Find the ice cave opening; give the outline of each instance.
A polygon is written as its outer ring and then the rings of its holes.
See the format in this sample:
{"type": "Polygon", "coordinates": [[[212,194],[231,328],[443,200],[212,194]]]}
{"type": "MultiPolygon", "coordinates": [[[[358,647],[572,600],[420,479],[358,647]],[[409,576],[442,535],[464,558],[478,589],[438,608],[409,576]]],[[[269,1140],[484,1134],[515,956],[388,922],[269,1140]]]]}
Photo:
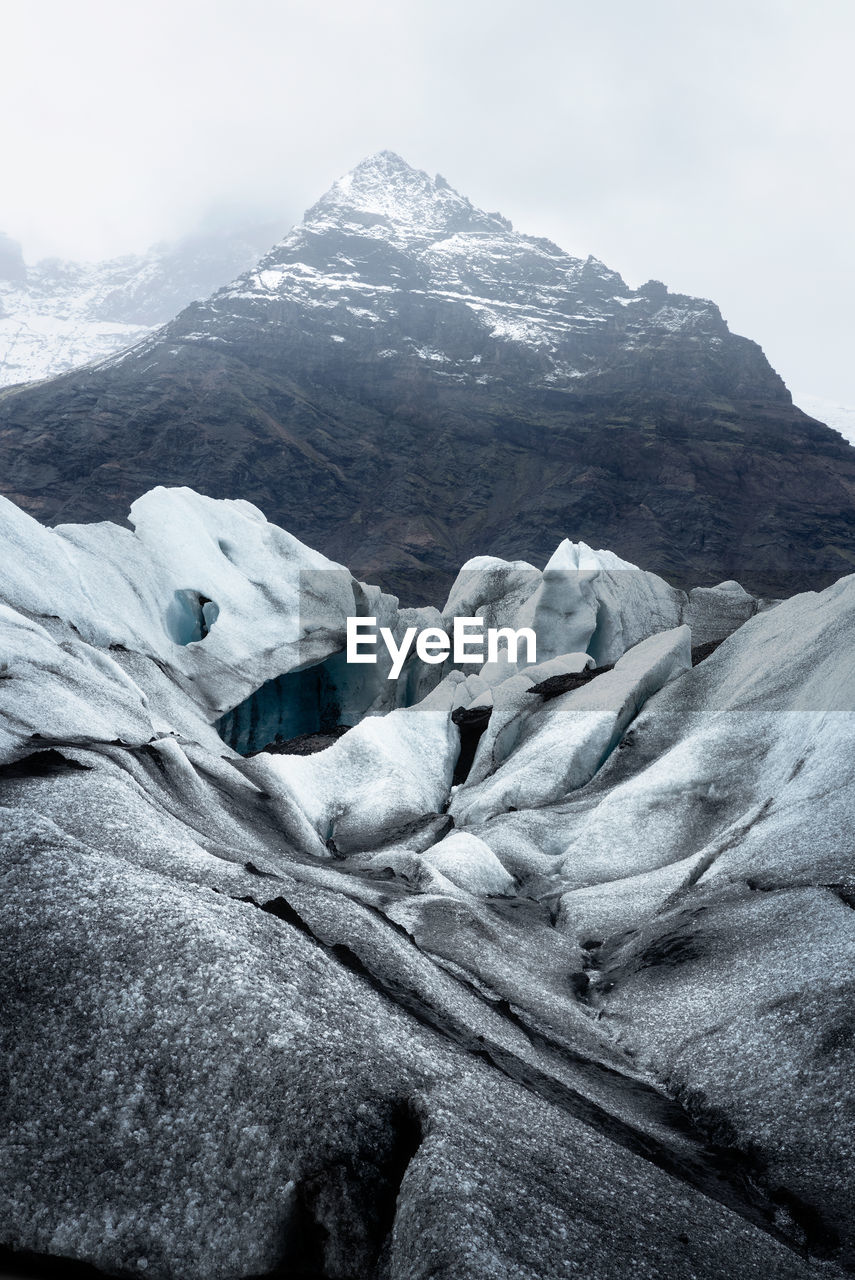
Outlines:
{"type": "Polygon", "coordinates": [[[392,683],[391,694],[387,688],[386,670],[372,664],[355,665],[348,663],[346,649],[332,653],[324,660],[268,680],[233,709],[223,714],[214,726],[227,745],[246,756],[309,734],[333,735],[335,730],[353,727],[367,715],[410,706],[419,702],[441,678],[438,666],[426,667],[413,656],[407,661],[399,678],[392,683]]]}
{"type": "Polygon", "coordinates": [[[182,646],[204,640],[219,616],[219,606],[207,596],[192,590],[176,590],[167,608],[165,619],[166,629],[173,642],[182,646]]]}
{"type": "Polygon", "coordinates": [[[232,710],[227,712],[216,722],[215,727],[228,746],[243,755],[252,754],[274,744],[286,742],[301,735],[332,732],[342,721],[340,685],[343,654],[333,654],[324,661],[268,680],[232,710]]]}

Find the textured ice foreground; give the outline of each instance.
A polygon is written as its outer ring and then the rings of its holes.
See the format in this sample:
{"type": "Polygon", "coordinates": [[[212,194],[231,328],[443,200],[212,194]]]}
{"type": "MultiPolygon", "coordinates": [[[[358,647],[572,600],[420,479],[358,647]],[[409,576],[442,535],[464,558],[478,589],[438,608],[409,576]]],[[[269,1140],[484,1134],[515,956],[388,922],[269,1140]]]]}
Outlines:
{"type": "Polygon", "coordinates": [[[852,1263],[853,850],[855,577],[768,608],[731,583],[687,595],[606,553],[566,541],[544,569],[482,557],[464,567],[442,609],[408,610],[274,527],[251,505],[158,489],[133,504],[130,530],[108,525],[48,529],[0,502],[0,972],[3,1090],[0,1105],[0,1240],[16,1249],[85,1259],[108,1271],[162,1277],[239,1277],[273,1272],[328,1277],[833,1276],[852,1263]],[[400,680],[342,661],[347,616],[376,616],[397,634],[477,614],[490,626],[535,627],[539,662],[458,667],[409,661],[400,680]],[[320,734],[332,744],[313,755],[261,748],[320,734]]]}

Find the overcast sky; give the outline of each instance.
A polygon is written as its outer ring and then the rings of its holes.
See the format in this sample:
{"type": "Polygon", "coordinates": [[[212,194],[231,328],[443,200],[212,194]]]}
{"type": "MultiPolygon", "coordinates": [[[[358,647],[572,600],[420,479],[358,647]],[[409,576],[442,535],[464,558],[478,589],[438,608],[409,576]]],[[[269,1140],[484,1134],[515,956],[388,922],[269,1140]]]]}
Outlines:
{"type": "Polygon", "coordinates": [[[479,206],[502,211],[521,230],[549,236],[574,254],[598,256],[634,285],[659,277],[674,290],[716,299],[732,329],[758,340],[792,389],[855,405],[855,254],[852,231],[855,7],[847,0],[285,0],[7,0],[0,6],[2,145],[0,227],[22,242],[28,260],[46,254],[100,258],[182,235],[217,207],[281,219],[283,233],[336,177],[373,151],[390,148],[418,167],[441,173],[479,206]]]}

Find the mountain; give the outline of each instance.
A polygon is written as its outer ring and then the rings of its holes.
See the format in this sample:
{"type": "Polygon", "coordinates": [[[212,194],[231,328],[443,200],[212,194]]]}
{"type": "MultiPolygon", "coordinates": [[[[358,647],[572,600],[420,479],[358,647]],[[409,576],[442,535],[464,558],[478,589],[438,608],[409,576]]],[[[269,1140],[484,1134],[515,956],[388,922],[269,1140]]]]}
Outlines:
{"type": "Polygon", "coordinates": [[[108,356],[135,343],[172,318],[191,301],[205,297],[235,275],[253,265],[269,245],[276,230],[268,224],[231,231],[202,230],[175,243],[160,243],[143,254],[131,254],[100,262],[86,263],[49,258],[28,267],[18,243],[0,232],[0,386],[45,379],[108,356]]]}
{"type": "Polygon", "coordinates": [[[801,408],[811,416],[825,423],[839,433],[851,444],[855,444],[855,409],[821,397],[799,393],[794,397],[801,408]]]}
{"type": "Polygon", "coordinates": [[[606,546],[684,587],[735,578],[758,593],[781,594],[831,581],[855,564],[855,453],[838,435],[802,413],[756,343],[731,333],[714,303],[673,293],[654,280],[635,290],[595,258],[574,258],[549,241],[516,232],[502,215],[481,211],[447,184],[382,151],[337,182],[257,265],[126,353],[41,386],[0,395],[0,462],[8,495],[43,521],[124,517],[130,501],[152,484],[189,484],[215,497],[246,497],[309,543],[416,602],[441,595],[458,564],[476,551],[542,562],[564,536],[606,546]]]}

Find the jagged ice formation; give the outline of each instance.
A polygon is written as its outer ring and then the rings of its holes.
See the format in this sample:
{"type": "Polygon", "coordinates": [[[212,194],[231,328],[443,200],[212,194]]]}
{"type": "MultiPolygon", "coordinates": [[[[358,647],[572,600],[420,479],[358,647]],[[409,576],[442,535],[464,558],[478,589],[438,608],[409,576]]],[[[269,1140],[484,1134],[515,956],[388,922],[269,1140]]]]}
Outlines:
{"type": "Polygon", "coordinates": [[[730,584],[686,594],[609,553],[563,542],[545,569],[484,557],[463,567],[443,608],[407,609],[278,528],[247,502],[217,502],[186,490],[155,490],[133,504],[130,529],[104,524],[46,529],[5,500],[0,503],[0,886],[4,1088],[0,1129],[0,1238],[16,1250],[76,1258],[121,1274],[187,1278],[290,1273],[330,1277],[836,1276],[852,1265],[852,866],[854,578],[774,604],[730,584]],[[350,668],[341,659],[346,617],[373,613],[395,632],[477,613],[494,625],[533,625],[542,645],[535,666],[501,661],[478,669],[411,662],[397,683],[378,665],[350,668]],[[319,753],[259,750],[265,732],[297,728],[334,707],[347,731],[319,753]],[[465,776],[454,781],[466,719],[479,727],[465,776]],[[258,714],[241,713],[273,681],[258,714]]]}

